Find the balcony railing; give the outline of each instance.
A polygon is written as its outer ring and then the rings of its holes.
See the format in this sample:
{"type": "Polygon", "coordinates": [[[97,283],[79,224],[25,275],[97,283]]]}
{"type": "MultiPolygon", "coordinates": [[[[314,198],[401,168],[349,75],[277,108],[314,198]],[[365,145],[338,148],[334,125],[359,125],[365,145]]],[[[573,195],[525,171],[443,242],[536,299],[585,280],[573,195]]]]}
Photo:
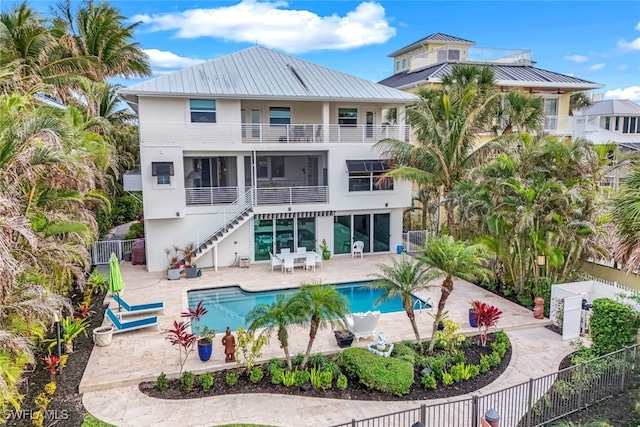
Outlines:
{"type": "Polygon", "coordinates": [[[238,197],[238,187],[194,187],[192,188],[185,188],[186,198],[186,203],[188,206],[201,205],[208,205],[229,204],[235,201],[238,197]]]}
{"type": "Polygon", "coordinates": [[[285,187],[263,188],[256,188],[256,205],[295,204],[328,203],[328,195],[327,186],[308,186],[304,187],[285,187]]]}
{"type": "Polygon", "coordinates": [[[447,45],[433,50],[415,55],[410,58],[410,68],[411,70],[446,61],[457,62],[483,62],[503,64],[531,64],[531,50],[513,49],[471,47],[467,49],[466,57],[463,53],[464,47],[447,45]]]}
{"type": "Polygon", "coordinates": [[[224,143],[228,144],[243,143],[374,143],[386,138],[410,140],[411,130],[410,125],[387,125],[375,124],[371,125],[303,124],[275,125],[261,123],[255,124],[160,122],[145,122],[140,123],[140,136],[142,144],[169,143],[224,143]]]}

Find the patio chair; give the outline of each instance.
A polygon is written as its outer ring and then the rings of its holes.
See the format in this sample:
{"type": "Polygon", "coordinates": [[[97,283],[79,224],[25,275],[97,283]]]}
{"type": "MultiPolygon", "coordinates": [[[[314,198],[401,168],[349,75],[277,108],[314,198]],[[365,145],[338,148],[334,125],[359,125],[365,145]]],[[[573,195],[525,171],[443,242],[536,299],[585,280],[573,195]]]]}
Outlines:
{"type": "Polygon", "coordinates": [[[290,269],[293,275],[294,269],[294,258],[292,257],[288,257],[284,259],[283,270],[284,274],[290,269]]]}
{"type": "Polygon", "coordinates": [[[375,329],[376,329],[381,313],[380,311],[368,311],[365,313],[353,313],[347,316],[346,317],[347,328],[354,336],[357,343],[361,337],[362,338],[375,337],[376,335],[375,329]]]}
{"type": "Polygon", "coordinates": [[[355,257],[359,253],[362,259],[363,257],[364,242],[360,241],[355,241],[352,246],[352,257],[355,257]]]}
{"type": "Polygon", "coordinates": [[[306,247],[297,247],[297,253],[300,254],[305,254],[306,252],[306,247]]]}
{"type": "Polygon", "coordinates": [[[312,268],[315,272],[316,256],[318,254],[313,253],[309,253],[306,257],[304,266],[307,271],[312,268]]]}
{"type": "Polygon", "coordinates": [[[316,252],[312,252],[315,254],[315,260],[316,264],[320,263],[320,267],[322,267],[323,263],[323,259],[322,254],[316,252]]]}
{"type": "Polygon", "coordinates": [[[130,331],[149,327],[154,326],[158,329],[158,320],[157,316],[144,318],[128,321],[124,321],[117,316],[110,308],[107,308],[106,315],[114,327],[113,334],[118,333],[130,331]]]}
{"type": "Polygon", "coordinates": [[[290,248],[281,248],[281,249],[280,253],[284,255],[285,254],[290,254],[291,252],[290,248]]]}
{"type": "Polygon", "coordinates": [[[164,314],[164,306],[163,302],[157,302],[144,304],[132,305],[128,304],[117,292],[114,296],[114,299],[124,311],[120,310],[117,314],[123,315],[140,314],[158,311],[162,311],[164,314]]]}
{"type": "Polygon", "coordinates": [[[282,271],[283,267],[283,261],[278,258],[273,256],[272,252],[269,252],[271,263],[271,272],[273,272],[274,268],[275,267],[279,266],[282,271]]]}

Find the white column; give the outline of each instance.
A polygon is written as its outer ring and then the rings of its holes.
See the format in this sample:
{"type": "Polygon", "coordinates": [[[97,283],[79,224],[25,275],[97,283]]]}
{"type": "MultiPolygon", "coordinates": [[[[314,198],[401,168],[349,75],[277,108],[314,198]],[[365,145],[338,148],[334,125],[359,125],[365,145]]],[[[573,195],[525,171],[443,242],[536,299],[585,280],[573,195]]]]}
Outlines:
{"type": "Polygon", "coordinates": [[[323,102],[322,107],[322,115],[323,133],[322,131],[323,138],[323,142],[329,142],[329,138],[330,132],[329,133],[330,117],[330,106],[329,102],[323,102]]]}
{"type": "Polygon", "coordinates": [[[406,113],[406,105],[398,105],[396,108],[396,122],[398,126],[398,134],[397,138],[402,141],[406,140],[405,139],[405,135],[406,113]]]}
{"type": "Polygon", "coordinates": [[[236,158],[237,179],[238,193],[238,197],[246,192],[245,186],[245,180],[244,159],[244,155],[237,155],[236,158]]]}
{"type": "Polygon", "coordinates": [[[214,271],[218,272],[218,252],[217,248],[218,246],[217,243],[214,247],[214,271]]]}

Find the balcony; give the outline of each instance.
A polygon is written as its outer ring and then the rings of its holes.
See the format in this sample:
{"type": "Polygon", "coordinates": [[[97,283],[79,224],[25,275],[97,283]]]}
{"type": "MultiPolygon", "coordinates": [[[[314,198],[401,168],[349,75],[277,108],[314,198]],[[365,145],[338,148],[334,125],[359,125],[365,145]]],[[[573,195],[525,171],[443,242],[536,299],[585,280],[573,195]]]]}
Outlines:
{"type": "Polygon", "coordinates": [[[410,58],[410,70],[414,70],[420,68],[443,62],[473,62],[503,64],[518,64],[531,65],[531,50],[474,47],[468,48],[465,55],[464,47],[458,46],[447,46],[449,45],[416,55],[410,58]]]}
{"type": "Polygon", "coordinates": [[[186,203],[188,206],[215,205],[224,205],[232,203],[238,198],[238,187],[193,187],[189,188],[185,188],[186,198],[186,203]]]}
{"type": "Polygon", "coordinates": [[[169,122],[141,122],[140,127],[140,136],[142,144],[149,143],[232,143],[282,143],[305,144],[330,143],[375,143],[383,139],[390,138],[410,140],[411,132],[410,126],[389,125],[373,124],[375,125],[302,124],[274,125],[261,123],[257,124],[201,123],[169,122]]]}
{"type": "MultiPolygon", "coordinates": [[[[256,195],[255,199],[257,205],[286,205],[328,203],[328,193],[327,186],[298,186],[294,187],[261,187],[256,189],[256,195]]],[[[224,205],[233,203],[238,197],[238,187],[193,187],[185,189],[187,206],[201,206],[224,205]]]]}

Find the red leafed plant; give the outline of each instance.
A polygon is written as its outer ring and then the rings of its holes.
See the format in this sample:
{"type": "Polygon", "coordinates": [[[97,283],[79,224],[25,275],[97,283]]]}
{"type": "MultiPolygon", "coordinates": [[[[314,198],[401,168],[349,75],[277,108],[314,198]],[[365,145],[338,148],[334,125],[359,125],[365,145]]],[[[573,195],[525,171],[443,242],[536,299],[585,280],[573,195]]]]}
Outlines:
{"type": "Polygon", "coordinates": [[[76,309],[75,317],[77,318],[84,319],[89,317],[95,313],[94,311],[90,310],[89,306],[85,304],[80,304],[76,309]]]}
{"type": "Polygon", "coordinates": [[[477,317],[477,324],[480,334],[482,347],[486,346],[488,330],[491,327],[496,327],[498,321],[503,312],[496,307],[479,301],[474,301],[473,305],[476,311],[477,317]]]}
{"type": "MultiPolygon", "coordinates": [[[[190,308],[186,311],[181,313],[181,317],[187,317],[191,319],[191,323],[192,331],[198,338],[203,338],[204,332],[211,333],[208,328],[200,326],[200,322],[203,316],[208,313],[208,309],[203,306],[203,301],[200,301],[194,309],[190,308]],[[198,322],[196,326],[193,325],[193,321],[198,322]]],[[[215,333],[212,334],[215,336],[215,333]]]]}
{"type": "Polygon", "coordinates": [[[182,322],[174,321],[173,325],[173,329],[168,330],[164,333],[170,334],[167,338],[173,345],[178,347],[180,354],[180,374],[182,372],[184,365],[189,354],[193,351],[196,340],[196,336],[193,334],[187,331],[190,325],[189,322],[180,321],[182,322]]]}
{"type": "Polygon", "coordinates": [[[47,370],[50,374],[51,382],[55,382],[56,369],[57,369],[59,361],[60,361],[59,357],[56,355],[48,355],[43,358],[44,362],[46,363],[45,370],[47,370]]]}

